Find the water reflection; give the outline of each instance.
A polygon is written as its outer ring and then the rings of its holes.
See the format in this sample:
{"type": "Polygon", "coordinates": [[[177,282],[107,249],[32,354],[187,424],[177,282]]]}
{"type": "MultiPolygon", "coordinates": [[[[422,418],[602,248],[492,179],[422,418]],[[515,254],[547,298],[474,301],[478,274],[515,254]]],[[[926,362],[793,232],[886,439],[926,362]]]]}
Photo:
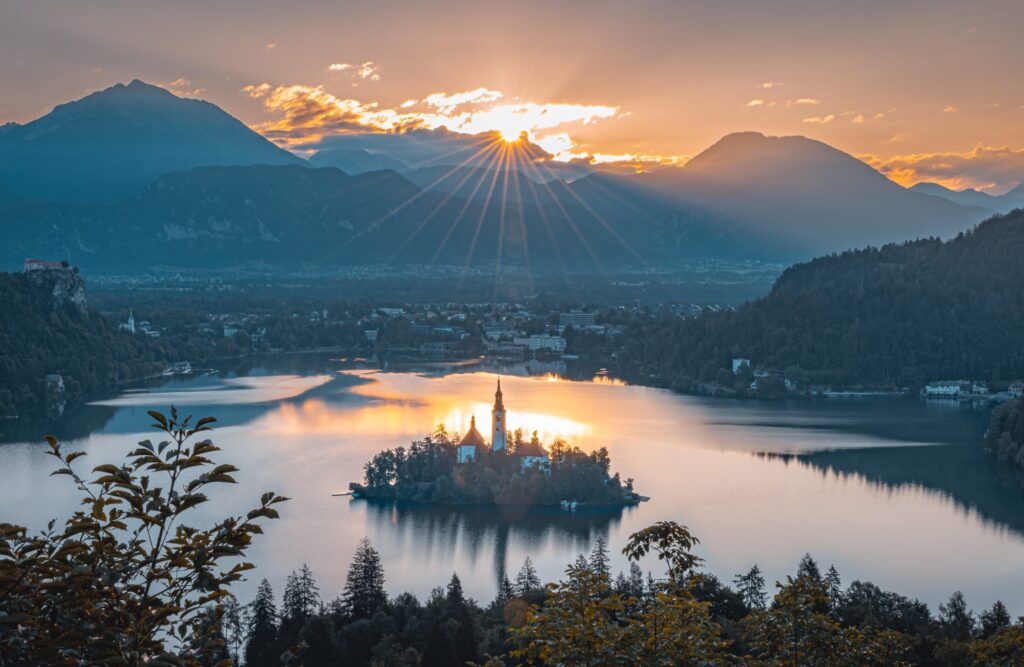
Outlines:
{"type": "Polygon", "coordinates": [[[797,455],[766,454],[765,457],[794,462],[818,471],[824,476],[832,473],[864,480],[872,484],[888,488],[921,487],[941,494],[966,513],[977,513],[980,517],[996,526],[1004,526],[1024,535],[1024,500],[1019,473],[1011,467],[996,461],[976,445],[897,447],[865,450],[861,449],[828,451],[797,455]]]}
{"type": "Polygon", "coordinates": [[[509,563],[510,544],[517,543],[529,553],[539,551],[543,545],[555,544],[560,550],[569,553],[586,553],[599,536],[608,542],[610,529],[618,525],[631,508],[597,509],[582,509],[572,512],[549,508],[504,507],[500,508],[427,506],[391,501],[353,500],[356,504],[366,505],[371,531],[399,553],[418,553],[429,559],[452,563],[462,560],[477,562],[483,557],[490,559],[495,587],[506,574],[513,579],[521,563],[509,563]]]}

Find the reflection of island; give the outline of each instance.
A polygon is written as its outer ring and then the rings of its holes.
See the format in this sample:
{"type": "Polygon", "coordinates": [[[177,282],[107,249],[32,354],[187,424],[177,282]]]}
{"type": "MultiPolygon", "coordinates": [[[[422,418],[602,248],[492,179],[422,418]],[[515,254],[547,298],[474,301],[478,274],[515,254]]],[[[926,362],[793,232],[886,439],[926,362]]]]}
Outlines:
{"type": "Polygon", "coordinates": [[[817,469],[824,474],[832,473],[862,478],[872,483],[894,488],[915,486],[938,492],[966,511],[973,510],[984,518],[1024,534],[1024,493],[1009,466],[1001,465],[977,444],[872,448],[824,451],[804,454],[760,454],[766,458],[794,462],[817,469]]]}
{"type": "Polygon", "coordinates": [[[507,573],[507,560],[510,544],[525,544],[528,551],[538,550],[545,544],[554,543],[568,551],[583,552],[589,550],[595,539],[601,537],[607,541],[610,530],[617,525],[631,508],[581,508],[569,513],[556,508],[499,507],[493,506],[453,507],[394,501],[368,500],[363,503],[367,510],[369,523],[375,526],[377,534],[385,533],[399,539],[399,550],[418,551],[436,549],[442,558],[453,562],[458,555],[474,562],[489,549],[493,549],[493,565],[496,583],[507,573]]]}
{"type": "Polygon", "coordinates": [[[474,416],[469,431],[460,440],[453,439],[442,429],[405,447],[379,452],[365,467],[365,483],[350,483],[354,497],[447,505],[481,505],[578,508],[583,507],[620,507],[647,500],[633,491],[631,479],[623,483],[618,474],[611,475],[607,450],[603,448],[589,454],[558,439],[552,443],[550,452],[543,446],[535,431],[531,440],[525,442],[519,429],[513,434],[507,430],[506,412],[499,379],[492,412],[491,445],[487,444],[477,428],[474,416]]]}

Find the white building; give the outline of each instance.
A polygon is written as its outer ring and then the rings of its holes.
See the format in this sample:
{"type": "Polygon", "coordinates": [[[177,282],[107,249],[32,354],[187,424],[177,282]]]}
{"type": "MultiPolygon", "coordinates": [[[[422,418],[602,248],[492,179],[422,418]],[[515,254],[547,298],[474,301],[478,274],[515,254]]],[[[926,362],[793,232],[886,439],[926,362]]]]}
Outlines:
{"type": "Polygon", "coordinates": [[[750,367],[750,360],[745,358],[734,358],[732,361],[732,372],[735,374],[739,372],[739,370],[745,367],[748,368],[750,367]]]}
{"type": "Polygon", "coordinates": [[[130,312],[127,322],[119,324],[119,329],[134,334],[136,331],[135,322],[132,309],[130,312]]]}
{"type": "Polygon", "coordinates": [[[566,341],[564,337],[545,334],[535,334],[528,336],[517,336],[513,340],[514,345],[521,345],[532,351],[547,350],[549,351],[562,352],[566,349],[566,341]]]}
{"type": "Polygon", "coordinates": [[[507,449],[507,431],[506,412],[503,403],[503,397],[499,378],[497,386],[494,405],[492,409],[492,450],[496,452],[507,449]]]}
{"type": "Polygon", "coordinates": [[[923,393],[928,396],[958,396],[962,393],[965,393],[965,383],[969,391],[969,384],[959,380],[956,381],[937,381],[929,383],[924,387],[923,393]]]}
{"type": "Polygon", "coordinates": [[[560,313],[559,318],[559,325],[562,327],[571,326],[575,328],[581,328],[595,325],[595,314],[575,310],[567,313],[560,313]]]}
{"type": "Polygon", "coordinates": [[[1024,397],[1024,381],[1015,381],[1009,385],[1008,391],[1012,397],[1024,397]]]}
{"type": "Polygon", "coordinates": [[[471,419],[470,429],[460,441],[457,450],[457,459],[459,464],[463,464],[477,459],[481,448],[486,447],[486,443],[483,437],[477,429],[475,419],[475,415],[471,419]]]}

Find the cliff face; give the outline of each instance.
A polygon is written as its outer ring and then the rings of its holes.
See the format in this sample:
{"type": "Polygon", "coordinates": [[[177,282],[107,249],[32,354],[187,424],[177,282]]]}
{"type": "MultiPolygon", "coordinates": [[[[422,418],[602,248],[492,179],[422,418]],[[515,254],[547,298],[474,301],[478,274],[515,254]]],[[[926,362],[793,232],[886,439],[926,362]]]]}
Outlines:
{"type": "Polygon", "coordinates": [[[57,269],[45,269],[30,271],[25,274],[31,282],[48,287],[52,297],[52,306],[54,310],[58,309],[68,303],[75,307],[82,314],[88,314],[88,306],[84,281],[75,269],[68,268],[61,268],[57,269]]]}

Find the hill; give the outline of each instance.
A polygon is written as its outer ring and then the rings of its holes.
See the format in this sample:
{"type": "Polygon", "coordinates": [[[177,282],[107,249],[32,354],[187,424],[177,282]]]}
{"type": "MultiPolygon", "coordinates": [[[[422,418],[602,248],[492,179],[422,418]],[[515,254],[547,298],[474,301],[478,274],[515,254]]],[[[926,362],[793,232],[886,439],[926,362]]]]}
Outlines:
{"type": "Polygon", "coordinates": [[[490,264],[541,269],[594,271],[678,260],[687,253],[714,249],[722,230],[700,227],[706,243],[685,245],[681,253],[671,239],[675,228],[624,209],[621,215],[606,215],[572,194],[563,182],[540,185],[526,179],[512,186],[532,195],[503,200],[466,200],[447,193],[423,190],[396,172],[385,170],[352,176],[333,168],[315,169],[296,166],[252,166],[248,167],[205,167],[166,175],[131,198],[112,204],[73,205],[12,202],[0,205],[0,261],[11,267],[30,256],[63,256],[92,271],[130,272],[164,267],[275,270],[326,269],[347,265],[435,263],[445,265],[490,264]]]}
{"type": "Polygon", "coordinates": [[[1024,210],[986,220],[973,230],[945,242],[933,239],[870,248],[825,256],[786,270],[768,295],[730,312],[708,314],[693,319],[664,321],[631,333],[621,361],[625,375],[682,388],[731,376],[731,358],[748,357],[755,366],[782,371],[793,370],[813,384],[885,387],[914,386],[929,380],[965,378],[1009,381],[1024,376],[1024,348],[1020,343],[1020,331],[1024,329],[1024,262],[1024,210]]]}
{"type": "Polygon", "coordinates": [[[806,259],[815,255],[852,248],[936,236],[948,238],[991,214],[991,210],[964,206],[903,188],[858,159],[820,142],[802,137],[769,137],[752,131],[727,135],[679,169],[661,170],[638,178],[643,185],[662,194],[711,211],[747,232],[769,237],[789,255],[778,259],[806,259]]]}
{"type": "Polygon", "coordinates": [[[1020,185],[1006,193],[999,195],[993,195],[975,189],[953,190],[935,183],[924,182],[913,185],[910,190],[936,196],[962,205],[983,207],[999,213],[1006,213],[1014,209],[1024,207],[1024,184],[1020,185]]]}
{"type": "Polygon", "coordinates": [[[143,186],[172,171],[210,165],[299,164],[305,162],[267,140],[210,102],[180,98],[161,88],[135,80],[126,85],[120,84],[54,108],[49,114],[23,125],[9,126],[0,135],[0,187],[22,198],[42,201],[85,202],[111,201],[135,194],[143,186]]]}
{"type": "Polygon", "coordinates": [[[370,171],[391,170],[399,172],[407,171],[409,167],[400,161],[382,154],[372,153],[363,149],[352,149],[336,148],[338,149],[320,150],[309,158],[309,162],[316,167],[333,167],[352,175],[356,175],[370,171]]]}

